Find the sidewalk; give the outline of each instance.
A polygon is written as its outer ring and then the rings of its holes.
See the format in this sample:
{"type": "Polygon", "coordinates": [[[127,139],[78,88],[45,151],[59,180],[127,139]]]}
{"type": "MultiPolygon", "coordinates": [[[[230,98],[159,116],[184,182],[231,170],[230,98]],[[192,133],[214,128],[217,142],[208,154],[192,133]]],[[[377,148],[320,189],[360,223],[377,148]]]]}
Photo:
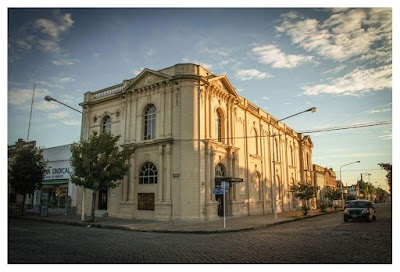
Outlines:
{"type": "Polygon", "coordinates": [[[80,215],[71,215],[51,214],[47,217],[39,217],[39,213],[33,213],[27,212],[22,216],[9,214],[9,217],[15,218],[41,221],[90,227],[117,229],[133,231],[150,232],[177,233],[196,233],[201,234],[227,232],[231,232],[249,230],[260,229],[279,224],[329,214],[336,211],[330,209],[326,212],[321,212],[318,210],[310,210],[307,216],[303,216],[301,211],[277,213],[278,218],[276,222],[273,214],[233,217],[226,217],[226,227],[224,230],[224,225],[223,218],[213,221],[205,221],[201,222],[197,221],[190,222],[174,221],[162,221],[131,219],[122,219],[110,217],[96,217],[96,222],[81,222],[80,215]]]}

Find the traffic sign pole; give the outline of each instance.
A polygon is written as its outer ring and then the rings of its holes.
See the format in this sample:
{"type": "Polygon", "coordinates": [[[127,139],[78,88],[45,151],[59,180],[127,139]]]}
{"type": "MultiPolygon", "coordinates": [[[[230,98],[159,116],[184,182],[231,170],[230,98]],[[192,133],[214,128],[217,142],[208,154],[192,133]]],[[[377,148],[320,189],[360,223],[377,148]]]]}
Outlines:
{"type": "Polygon", "coordinates": [[[226,186],[226,182],[223,182],[223,199],[224,211],[223,209],[224,217],[224,230],[226,227],[226,218],[225,214],[226,206],[225,202],[226,186]]]}

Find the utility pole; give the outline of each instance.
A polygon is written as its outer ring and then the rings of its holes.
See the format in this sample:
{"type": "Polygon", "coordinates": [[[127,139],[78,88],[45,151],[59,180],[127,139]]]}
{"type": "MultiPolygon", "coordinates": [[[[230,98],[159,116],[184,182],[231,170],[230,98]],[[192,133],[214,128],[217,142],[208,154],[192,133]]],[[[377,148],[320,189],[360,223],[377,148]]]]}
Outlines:
{"type": "Polygon", "coordinates": [[[29,142],[29,138],[30,130],[31,122],[33,107],[35,92],[35,85],[36,85],[34,82],[33,87],[33,92],[31,104],[30,114],[28,127],[27,138],[27,142],[29,142]]]}

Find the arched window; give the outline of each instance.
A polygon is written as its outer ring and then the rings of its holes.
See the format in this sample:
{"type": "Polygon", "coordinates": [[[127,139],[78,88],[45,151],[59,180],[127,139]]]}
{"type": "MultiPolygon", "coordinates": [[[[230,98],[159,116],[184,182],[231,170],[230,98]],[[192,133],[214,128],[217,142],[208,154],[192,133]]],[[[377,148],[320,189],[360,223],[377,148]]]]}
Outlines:
{"type": "Polygon", "coordinates": [[[111,133],[111,119],[108,115],[104,117],[102,124],[102,132],[111,133]]]}
{"type": "Polygon", "coordinates": [[[224,124],[223,115],[221,111],[221,110],[218,109],[216,112],[215,125],[215,132],[216,140],[219,142],[223,142],[224,134],[224,124]]]}
{"type": "MultiPolygon", "coordinates": [[[[219,163],[215,168],[215,177],[224,177],[226,176],[226,172],[225,168],[223,164],[219,163]]],[[[221,182],[220,181],[216,181],[215,187],[219,187],[221,186],[221,182]]]]}
{"type": "Polygon", "coordinates": [[[293,148],[294,147],[290,146],[290,162],[291,164],[289,165],[294,166],[294,159],[293,148]]]}
{"type": "Polygon", "coordinates": [[[276,140],[274,136],[275,155],[275,158],[274,159],[276,162],[279,161],[279,155],[278,157],[279,151],[279,147],[277,139],[276,140]]]}
{"type": "Polygon", "coordinates": [[[252,152],[250,152],[256,155],[259,155],[259,139],[258,134],[256,129],[255,128],[253,129],[254,137],[250,142],[252,143],[250,149],[251,147],[252,152]]]}
{"type": "Polygon", "coordinates": [[[157,182],[157,178],[158,174],[156,166],[153,163],[149,162],[145,162],[141,167],[139,174],[139,184],[156,184],[157,182]]]}
{"type": "Polygon", "coordinates": [[[151,104],[146,107],[144,115],[144,140],[146,140],[155,139],[156,125],[156,109],[154,105],[151,104]]]}

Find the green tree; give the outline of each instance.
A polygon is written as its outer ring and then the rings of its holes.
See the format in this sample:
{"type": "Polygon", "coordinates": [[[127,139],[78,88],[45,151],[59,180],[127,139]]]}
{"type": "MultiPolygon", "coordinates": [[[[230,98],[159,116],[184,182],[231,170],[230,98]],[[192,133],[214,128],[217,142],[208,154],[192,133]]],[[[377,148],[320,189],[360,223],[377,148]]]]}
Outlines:
{"type": "Polygon", "coordinates": [[[389,187],[389,191],[391,195],[391,193],[392,175],[392,164],[386,163],[379,163],[378,165],[387,172],[386,179],[387,177],[387,183],[389,187]]]}
{"type": "Polygon", "coordinates": [[[304,215],[307,215],[309,208],[307,205],[307,201],[312,198],[316,196],[316,194],[317,188],[311,185],[305,183],[301,183],[297,184],[292,183],[290,187],[290,192],[293,192],[295,197],[300,199],[303,202],[302,209],[304,215]]]}
{"type": "Polygon", "coordinates": [[[11,187],[14,192],[23,196],[23,201],[21,207],[21,215],[25,214],[24,213],[24,206],[27,193],[28,194],[33,194],[35,190],[40,189],[42,184],[43,179],[43,175],[45,171],[47,163],[43,156],[43,150],[39,148],[27,147],[17,151],[15,159],[10,165],[8,172],[8,181],[11,187]]]}
{"type": "Polygon", "coordinates": [[[97,134],[95,131],[89,138],[89,139],[80,143],[74,143],[71,147],[71,151],[72,155],[71,160],[71,165],[74,169],[74,171],[71,175],[71,182],[88,189],[92,190],[91,216],[90,221],[94,222],[95,218],[94,214],[95,210],[95,204],[96,196],[99,190],[105,190],[119,186],[121,179],[128,173],[130,165],[129,162],[129,158],[133,151],[126,149],[120,151],[117,143],[120,137],[121,136],[114,136],[109,133],[103,133],[97,134]]]}
{"type": "Polygon", "coordinates": [[[326,197],[332,201],[335,200],[341,199],[342,194],[340,189],[330,188],[326,191],[325,196],[326,197]]]}

